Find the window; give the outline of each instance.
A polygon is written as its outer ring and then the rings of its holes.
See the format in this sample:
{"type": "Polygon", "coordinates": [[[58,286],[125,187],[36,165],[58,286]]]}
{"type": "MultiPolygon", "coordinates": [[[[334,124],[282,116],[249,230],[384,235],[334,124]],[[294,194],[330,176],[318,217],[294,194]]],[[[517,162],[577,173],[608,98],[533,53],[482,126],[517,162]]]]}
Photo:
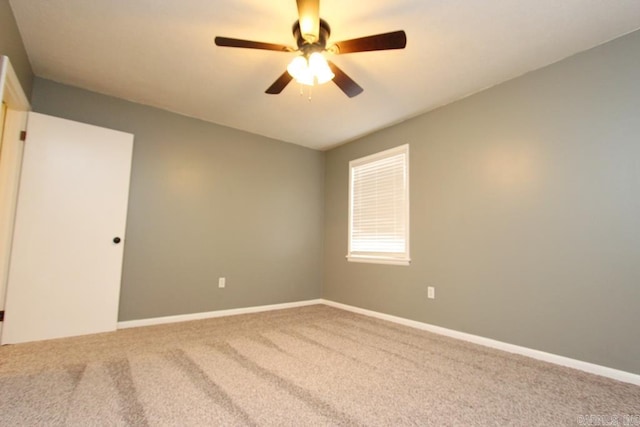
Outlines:
{"type": "Polygon", "coordinates": [[[347,259],[351,261],[406,265],[410,262],[409,247],[409,145],[405,145],[349,162],[350,173],[349,181],[349,238],[347,259]]]}

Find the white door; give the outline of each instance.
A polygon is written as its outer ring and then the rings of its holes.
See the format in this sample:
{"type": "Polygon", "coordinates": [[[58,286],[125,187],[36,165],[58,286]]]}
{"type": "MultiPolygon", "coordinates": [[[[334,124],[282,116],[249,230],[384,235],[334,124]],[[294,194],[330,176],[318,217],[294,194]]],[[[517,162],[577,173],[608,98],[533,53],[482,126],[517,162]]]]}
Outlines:
{"type": "Polygon", "coordinates": [[[24,155],[6,299],[2,344],[40,340],[116,330],[117,322],[133,139],[134,135],[30,112],[24,155]]]}

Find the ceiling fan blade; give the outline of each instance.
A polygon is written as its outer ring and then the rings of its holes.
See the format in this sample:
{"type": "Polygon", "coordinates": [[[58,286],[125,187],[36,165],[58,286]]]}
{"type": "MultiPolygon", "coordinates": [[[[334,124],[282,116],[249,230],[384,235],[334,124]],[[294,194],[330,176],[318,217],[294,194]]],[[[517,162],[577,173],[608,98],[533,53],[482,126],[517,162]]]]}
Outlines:
{"type": "Polygon", "coordinates": [[[283,45],[277,44],[259,42],[246,40],[222,37],[215,37],[215,44],[218,46],[244,48],[267,50],[287,52],[294,51],[291,47],[283,45]]]}
{"type": "Polygon", "coordinates": [[[314,43],[319,40],[320,30],[319,0],[296,0],[298,9],[300,33],[302,35],[303,39],[310,43],[314,43]]]}
{"type": "Polygon", "coordinates": [[[282,92],[282,91],[288,84],[293,78],[286,70],[264,93],[271,94],[278,94],[282,92]]]}
{"type": "Polygon", "coordinates": [[[327,61],[329,66],[334,74],[333,82],[350,98],[354,97],[363,92],[363,88],[358,85],[358,84],[339,68],[335,64],[330,61],[327,61]]]}
{"type": "Polygon", "coordinates": [[[357,52],[382,50],[399,49],[405,48],[407,40],[405,32],[401,30],[392,32],[375,35],[359,38],[342,41],[335,43],[336,51],[335,53],[341,54],[357,52]]]}

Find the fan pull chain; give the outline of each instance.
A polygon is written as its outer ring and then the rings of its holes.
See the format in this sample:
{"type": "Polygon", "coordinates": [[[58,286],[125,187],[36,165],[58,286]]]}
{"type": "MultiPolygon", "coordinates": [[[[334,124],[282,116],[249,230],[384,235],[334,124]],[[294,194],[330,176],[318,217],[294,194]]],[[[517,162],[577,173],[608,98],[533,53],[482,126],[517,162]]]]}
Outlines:
{"type": "MultiPolygon", "coordinates": [[[[311,102],[312,98],[312,87],[314,86],[308,86],[308,101],[311,102]]],[[[301,84],[299,85],[300,89],[300,96],[304,96],[304,87],[307,85],[301,84]]]]}

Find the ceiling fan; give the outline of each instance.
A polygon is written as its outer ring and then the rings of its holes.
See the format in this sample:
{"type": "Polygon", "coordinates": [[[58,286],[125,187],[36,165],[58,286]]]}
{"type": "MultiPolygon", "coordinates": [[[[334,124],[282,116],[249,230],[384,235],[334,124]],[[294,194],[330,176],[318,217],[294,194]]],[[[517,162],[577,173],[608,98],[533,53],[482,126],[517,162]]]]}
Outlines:
{"type": "Polygon", "coordinates": [[[294,79],[299,83],[311,86],[316,83],[321,84],[332,80],[350,98],[359,94],[364,90],[358,84],[332,62],[325,59],[322,53],[341,54],[370,51],[397,49],[403,49],[406,45],[406,34],[403,30],[358,38],[327,44],[330,34],[330,28],[327,22],[319,18],[319,0],[297,0],[297,4],[299,19],[294,24],[292,30],[297,43],[297,48],[283,45],[223,37],[216,37],[215,42],[217,46],[257,49],[284,52],[299,52],[300,54],[293,59],[285,71],[265,92],[269,94],[279,94],[294,79]]]}

